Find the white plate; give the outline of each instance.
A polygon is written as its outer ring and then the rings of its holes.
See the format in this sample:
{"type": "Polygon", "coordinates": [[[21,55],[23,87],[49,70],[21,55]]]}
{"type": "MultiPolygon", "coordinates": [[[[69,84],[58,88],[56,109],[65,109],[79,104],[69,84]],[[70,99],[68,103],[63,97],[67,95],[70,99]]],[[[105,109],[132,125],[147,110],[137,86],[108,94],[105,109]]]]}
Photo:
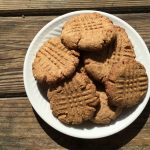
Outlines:
{"type": "Polygon", "coordinates": [[[128,24],[124,21],[113,15],[106,13],[98,11],[95,11],[88,10],[84,11],[78,11],[69,13],[58,17],[50,22],[42,28],[34,38],[29,47],[25,58],[23,74],[24,76],[24,83],[26,92],[29,99],[33,107],[40,117],[51,126],[57,130],[63,133],[74,137],[90,139],[97,138],[105,137],[113,134],[118,132],[122,130],[132,123],[141,113],[145,107],[149,99],[150,95],[150,80],[148,80],[148,89],[147,93],[143,101],[137,106],[123,113],[116,121],[111,124],[107,126],[103,126],[87,123],[84,124],[79,126],[67,126],[61,123],[58,119],[53,116],[50,107],[49,103],[42,95],[33,76],[32,71],[32,63],[35,57],[36,53],[39,49],[43,42],[54,36],[60,35],[62,26],[67,19],[75,15],[77,15],[83,13],[91,13],[95,12],[100,13],[105,16],[106,16],[112,20],[114,24],[118,25],[124,28],[128,34],[129,37],[134,47],[136,55],[136,59],[144,65],[146,69],[146,71],[148,75],[148,79],[150,78],[150,55],[146,46],[144,42],[138,33],[128,24]]]}

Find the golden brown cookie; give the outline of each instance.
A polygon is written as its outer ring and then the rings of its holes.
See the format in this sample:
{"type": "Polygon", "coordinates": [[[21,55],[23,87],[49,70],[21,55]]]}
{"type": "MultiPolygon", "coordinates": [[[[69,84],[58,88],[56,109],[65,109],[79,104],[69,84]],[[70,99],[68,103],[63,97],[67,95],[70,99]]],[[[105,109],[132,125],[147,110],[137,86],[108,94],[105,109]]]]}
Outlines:
{"type": "Polygon", "coordinates": [[[125,60],[126,61],[119,62],[113,65],[109,75],[105,82],[106,91],[109,97],[110,102],[114,105],[116,106],[123,107],[131,107],[139,103],[143,98],[143,96],[145,96],[148,86],[148,78],[144,66],[138,62],[134,60],[133,61],[129,61],[125,60]]]}
{"type": "Polygon", "coordinates": [[[77,72],[74,76],[65,82],[64,82],[60,85],[48,90],[48,98],[50,101],[50,105],[53,113],[58,119],[64,123],[69,124],[81,124],[83,121],[91,119],[93,117],[95,110],[96,112],[95,106],[99,103],[98,96],[96,93],[96,87],[84,72],[77,72]]]}
{"type": "Polygon", "coordinates": [[[115,29],[117,36],[117,37],[116,41],[112,41],[112,43],[105,49],[100,53],[84,53],[84,58],[85,68],[89,75],[93,77],[94,79],[99,80],[103,80],[109,73],[113,64],[122,60],[126,58],[129,58],[134,59],[135,57],[134,49],[133,48],[132,44],[129,39],[128,36],[123,28],[116,26],[115,25],[115,29]]]}
{"type": "Polygon", "coordinates": [[[100,14],[96,13],[89,13],[85,14],[81,14],[77,16],[73,17],[66,22],[63,27],[61,37],[63,43],[69,48],[73,49],[77,49],[87,51],[101,51],[101,49],[111,42],[112,39],[115,38],[115,35],[113,27],[114,27],[112,21],[108,18],[100,14]]]}
{"type": "Polygon", "coordinates": [[[46,81],[48,83],[54,83],[67,77],[74,73],[75,69],[79,62],[78,55],[79,57],[79,53],[73,50],[70,50],[65,47],[61,42],[60,37],[54,37],[56,38],[52,38],[45,43],[40,49],[37,53],[34,61],[32,66],[33,74],[36,80],[40,82],[46,81]]]}
{"type": "Polygon", "coordinates": [[[102,125],[108,124],[112,121],[116,119],[120,114],[122,112],[122,108],[116,107],[109,105],[108,100],[108,98],[105,92],[98,92],[99,96],[100,104],[95,115],[92,119],[91,121],[98,124],[104,124],[102,125]]]}

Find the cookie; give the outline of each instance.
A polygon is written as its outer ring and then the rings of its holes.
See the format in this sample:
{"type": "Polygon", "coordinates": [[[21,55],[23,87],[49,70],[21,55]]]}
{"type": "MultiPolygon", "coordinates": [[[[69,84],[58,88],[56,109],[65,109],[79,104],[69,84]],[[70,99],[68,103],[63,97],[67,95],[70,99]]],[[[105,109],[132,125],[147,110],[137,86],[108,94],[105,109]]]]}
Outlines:
{"type": "Polygon", "coordinates": [[[33,63],[32,68],[33,74],[36,80],[40,82],[46,81],[48,83],[54,83],[63,79],[66,77],[67,77],[74,73],[75,70],[79,62],[78,56],[79,58],[79,53],[73,50],[70,50],[65,47],[61,42],[60,37],[54,37],[56,38],[52,38],[45,43],[40,49],[37,53],[33,63]]]}
{"type": "Polygon", "coordinates": [[[94,78],[95,80],[99,80],[101,81],[107,77],[110,71],[113,64],[117,62],[121,61],[126,58],[134,59],[135,57],[134,49],[131,42],[130,41],[127,34],[123,28],[116,26],[115,25],[115,29],[117,36],[116,41],[112,41],[112,43],[105,49],[100,53],[84,53],[84,60],[85,68],[88,74],[94,78]]]}
{"type": "Polygon", "coordinates": [[[48,94],[47,95],[50,102],[51,110],[52,108],[52,113],[62,122],[66,124],[81,124],[83,121],[88,120],[92,118],[96,110],[95,107],[99,102],[98,96],[96,92],[96,87],[84,72],[77,72],[74,76],[65,82],[64,82],[60,85],[48,90],[48,94]]]}
{"type": "Polygon", "coordinates": [[[148,86],[148,78],[144,66],[138,62],[134,60],[132,61],[124,60],[126,61],[119,62],[113,65],[109,75],[105,82],[105,85],[106,91],[109,97],[110,102],[114,105],[116,106],[123,107],[131,107],[137,104],[142,100],[146,93],[148,86]]]}
{"type": "Polygon", "coordinates": [[[98,92],[99,96],[100,105],[99,106],[97,109],[97,111],[95,115],[92,119],[91,121],[97,124],[101,124],[105,125],[110,123],[110,122],[114,120],[121,114],[122,110],[122,108],[118,107],[111,106],[108,102],[108,98],[105,92],[98,92]]]}
{"type": "Polygon", "coordinates": [[[88,13],[86,14],[81,14],[77,16],[73,17],[66,22],[63,27],[61,35],[62,42],[69,48],[72,49],[77,49],[87,51],[101,51],[103,47],[104,47],[111,42],[112,39],[115,38],[115,34],[112,21],[108,18],[100,14],[96,13],[88,13]]]}

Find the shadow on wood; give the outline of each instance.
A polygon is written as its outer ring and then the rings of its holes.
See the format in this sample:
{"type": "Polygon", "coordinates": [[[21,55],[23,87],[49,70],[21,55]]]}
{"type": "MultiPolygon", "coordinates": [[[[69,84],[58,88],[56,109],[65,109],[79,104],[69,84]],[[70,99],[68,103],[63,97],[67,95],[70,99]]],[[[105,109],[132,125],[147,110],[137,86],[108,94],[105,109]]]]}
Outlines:
{"type": "Polygon", "coordinates": [[[68,149],[74,150],[78,149],[82,150],[83,149],[90,150],[92,149],[97,150],[101,148],[101,149],[105,150],[115,150],[123,146],[128,143],[138,134],[145,124],[149,116],[150,112],[150,100],[146,107],[142,113],[130,126],[123,130],[118,133],[111,136],[99,139],[91,139],[93,140],[82,139],[71,137],[67,135],[65,135],[57,131],[44,122],[38,115],[34,110],[34,113],[40,125],[50,138],[52,139],[58,144],[68,149]]]}

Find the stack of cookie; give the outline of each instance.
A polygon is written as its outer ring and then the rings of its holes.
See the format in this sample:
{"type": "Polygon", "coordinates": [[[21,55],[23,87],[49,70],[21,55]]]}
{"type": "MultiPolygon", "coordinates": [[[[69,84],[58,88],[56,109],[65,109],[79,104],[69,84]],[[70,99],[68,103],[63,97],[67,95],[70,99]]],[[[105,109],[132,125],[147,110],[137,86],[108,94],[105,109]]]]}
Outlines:
{"type": "Polygon", "coordinates": [[[148,85],[148,78],[144,66],[135,60],[135,55],[133,46],[124,29],[118,26],[114,25],[110,19],[98,13],[90,13],[88,14],[83,14],[70,18],[64,25],[60,36],[49,39],[40,49],[37,53],[33,65],[33,74],[36,80],[40,83],[48,84],[49,86],[47,94],[53,114],[62,122],[68,124],[80,124],[88,120],[98,124],[109,124],[119,116],[124,108],[132,107],[137,104],[142,100],[146,93],[148,85]]]}

